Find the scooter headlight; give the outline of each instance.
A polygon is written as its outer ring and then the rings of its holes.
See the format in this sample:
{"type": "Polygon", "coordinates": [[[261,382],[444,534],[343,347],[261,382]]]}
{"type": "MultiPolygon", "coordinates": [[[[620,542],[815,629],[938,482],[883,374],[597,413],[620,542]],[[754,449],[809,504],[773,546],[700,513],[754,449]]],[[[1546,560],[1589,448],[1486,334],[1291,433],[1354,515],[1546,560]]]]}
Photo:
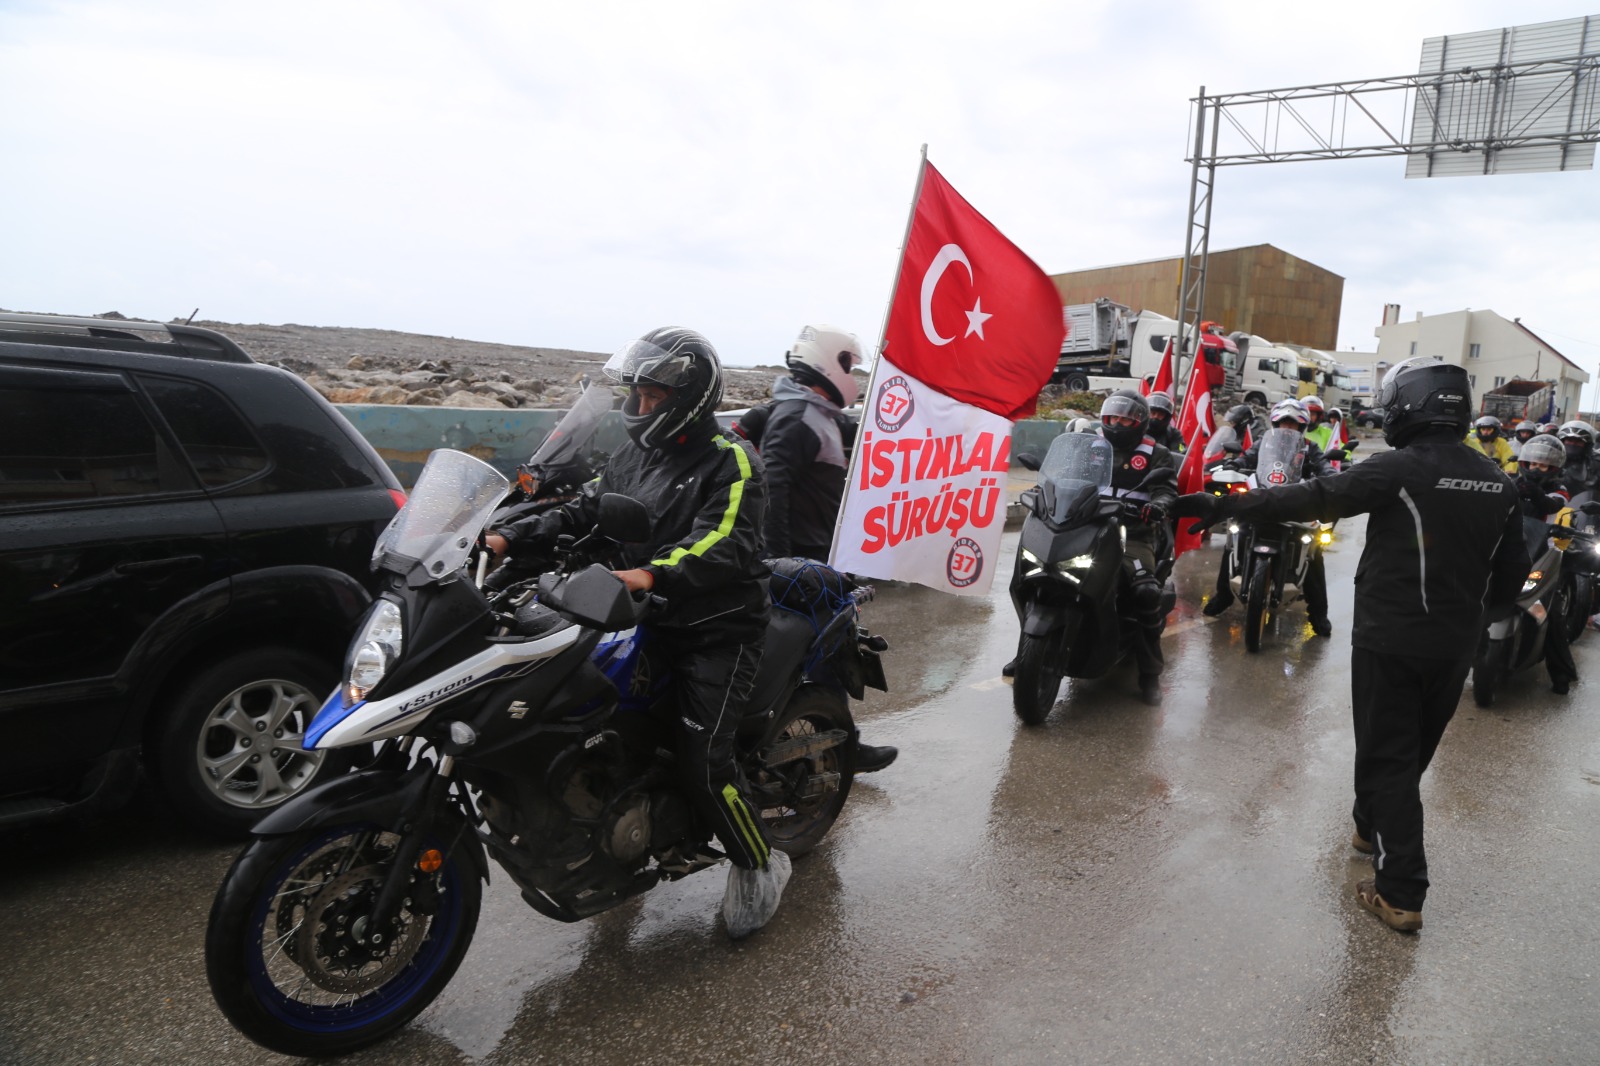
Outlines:
{"type": "Polygon", "coordinates": [[[381,681],[403,650],[404,636],[400,610],[392,601],[379,599],[368,613],[364,626],[353,642],[354,650],[350,657],[345,693],[348,702],[359,702],[381,681]]]}
{"type": "Polygon", "coordinates": [[[1544,576],[1542,571],[1536,570],[1529,573],[1522,588],[1522,593],[1527,593],[1533,591],[1538,585],[1544,576]]]}
{"type": "Polygon", "coordinates": [[[1332,530],[1322,530],[1318,535],[1319,544],[1323,546],[1331,545],[1333,538],[1332,530]]]}
{"type": "Polygon", "coordinates": [[[1092,568],[1094,561],[1094,555],[1085,553],[1072,557],[1059,564],[1059,568],[1066,569],[1087,569],[1092,568]]]}

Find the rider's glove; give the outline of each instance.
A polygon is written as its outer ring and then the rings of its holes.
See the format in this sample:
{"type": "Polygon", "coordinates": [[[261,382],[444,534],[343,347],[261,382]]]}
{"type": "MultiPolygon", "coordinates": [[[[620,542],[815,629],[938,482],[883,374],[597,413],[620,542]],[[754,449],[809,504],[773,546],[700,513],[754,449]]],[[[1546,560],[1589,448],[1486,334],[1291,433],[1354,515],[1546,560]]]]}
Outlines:
{"type": "Polygon", "coordinates": [[[1221,518],[1221,502],[1218,497],[1210,493],[1187,493],[1177,499],[1172,509],[1172,514],[1178,518],[1193,517],[1199,519],[1188,527],[1188,532],[1196,535],[1221,518]]]}
{"type": "Polygon", "coordinates": [[[1140,510],[1140,520],[1149,525],[1159,525],[1167,519],[1167,509],[1165,505],[1158,502],[1145,503],[1140,510]]]}

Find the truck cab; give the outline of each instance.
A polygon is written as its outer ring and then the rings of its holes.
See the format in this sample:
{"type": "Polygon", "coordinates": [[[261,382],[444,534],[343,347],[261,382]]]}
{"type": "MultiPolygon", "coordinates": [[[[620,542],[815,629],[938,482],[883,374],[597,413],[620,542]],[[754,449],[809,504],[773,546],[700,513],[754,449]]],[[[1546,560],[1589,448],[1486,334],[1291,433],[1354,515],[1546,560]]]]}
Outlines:
{"type": "Polygon", "coordinates": [[[1300,359],[1296,352],[1276,346],[1260,336],[1237,333],[1230,335],[1239,352],[1240,381],[1237,393],[1243,402],[1267,409],[1285,399],[1296,399],[1300,393],[1300,359]]]}

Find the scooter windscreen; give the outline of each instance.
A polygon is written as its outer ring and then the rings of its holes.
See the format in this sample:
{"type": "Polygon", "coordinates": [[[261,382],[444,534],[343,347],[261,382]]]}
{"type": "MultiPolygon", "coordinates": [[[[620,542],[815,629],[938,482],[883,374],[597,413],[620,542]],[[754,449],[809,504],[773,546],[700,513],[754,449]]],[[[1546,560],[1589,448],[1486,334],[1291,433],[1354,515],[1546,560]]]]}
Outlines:
{"type": "Polygon", "coordinates": [[[1086,433],[1070,432],[1056,436],[1040,468],[1040,484],[1047,489],[1046,499],[1052,522],[1064,522],[1073,508],[1100,495],[1102,490],[1110,485],[1115,462],[1112,445],[1101,437],[1086,433]]]}
{"type": "Polygon", "coordinates": [[[489,518],[509,488],[509,481],[495,469],[463,452],[441,449],[432,452],[406,504],[378,538],[373,557],[374,566],[405,575],[413,585],[420,578],[434,581],[461,569],[489,518]]]}
{"type": "Polygon", "coordinates": [[[605,414],[611,410],[613,403],[613,391],[609,388],[590,384],[583,391],[573,406],[563,417],[536,450],[526,465],[531,468],[554,469],[572,463],[594,434],[605,414]]]}
{"type": "Polygon", "coordinates": [[[1261,486],[1277,486],[1295,483],[1301,480],[1302,467],[1304,459],[1304,438],[1296,431],[1285,428],[1273,428],[1263,435],[1256,465],[1257,484],[1261,486]]]}

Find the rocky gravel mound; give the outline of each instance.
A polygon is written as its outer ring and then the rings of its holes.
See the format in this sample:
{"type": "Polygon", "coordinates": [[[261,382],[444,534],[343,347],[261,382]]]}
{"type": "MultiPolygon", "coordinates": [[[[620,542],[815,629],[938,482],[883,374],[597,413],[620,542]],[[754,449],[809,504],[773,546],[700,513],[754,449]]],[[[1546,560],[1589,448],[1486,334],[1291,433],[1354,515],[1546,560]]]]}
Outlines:
{"type": "MultiPolygon", "coordinates": [[[[192,324],[220,332],[234,340],[257,361],[295,372],[334,403],[564,409],[575,399],[585,376],[597,379],[609,353],[508,345],[377,329],[229,323],[196,319],[192,324]]],[[[725,367],[724,411],[755,405],[769,398],[774,377],[784,372],[779,366],[725,367]]],[[[110,320],[127,320],[119,311],[96,316],[110,320]]]]}

